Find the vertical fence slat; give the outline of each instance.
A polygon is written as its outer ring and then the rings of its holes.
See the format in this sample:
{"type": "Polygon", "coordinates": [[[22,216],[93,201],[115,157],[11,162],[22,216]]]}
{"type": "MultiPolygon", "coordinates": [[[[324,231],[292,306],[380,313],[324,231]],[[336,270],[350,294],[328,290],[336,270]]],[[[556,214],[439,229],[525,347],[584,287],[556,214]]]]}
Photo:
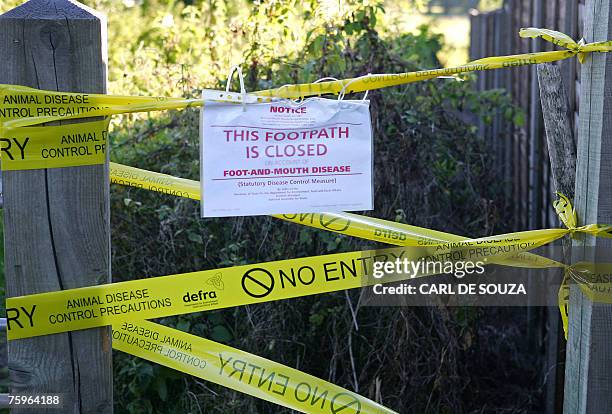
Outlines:
{"type": "MultiPolygon", "coordinates": [[[[590,54],[582,68],[580,111],[577,146],[577,166],[575,207],[580,223],[612,223],[612,141],[612,57],[608,54],[590,54]]],[[[570,291],[569,324],[565,386],[564,414],[608,413],[612,404],[612,394],[609,387],[612,382],[612,305],[592,302],[576,285],[570,291]]],[[[612,0],[588,0],[585,7],[584,36],[587,42],[605,41],[612,37],[612,0]]],[[[588,261],[609,262],[612,240],[592,237],[575,238],[573,261],[588,261]]]]}

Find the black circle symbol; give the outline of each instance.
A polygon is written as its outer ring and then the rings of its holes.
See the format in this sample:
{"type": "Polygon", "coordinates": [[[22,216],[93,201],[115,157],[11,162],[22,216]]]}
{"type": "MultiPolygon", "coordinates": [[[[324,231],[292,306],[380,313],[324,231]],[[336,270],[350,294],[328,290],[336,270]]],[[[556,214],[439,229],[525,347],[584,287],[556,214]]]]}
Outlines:
{"type": "Polygon", "coordinates": [[[356,396],[352,395],[348,393],[337,393],[331,401],[330,406],[330,412],[333,414],[361,414],[361,403],[356,396]]]}
{"type": "Polygon", "coordinates": [[[339,217],[335,217],[331,215],[324,214],[320,214],[319,220],[322,227],[332,231],[339,232],[343,232],[347,230],[351,224],[351,220],[347,218],[339,217]]]}
{"type": "Polygon", "coordinates": [[[270,272],[262,268],[254,268],[249,270],[243,275],[241,283],[243,290],[249,295],[256,298],[262,298],[271,293],[274,287],[274,278],[270,272]]]}

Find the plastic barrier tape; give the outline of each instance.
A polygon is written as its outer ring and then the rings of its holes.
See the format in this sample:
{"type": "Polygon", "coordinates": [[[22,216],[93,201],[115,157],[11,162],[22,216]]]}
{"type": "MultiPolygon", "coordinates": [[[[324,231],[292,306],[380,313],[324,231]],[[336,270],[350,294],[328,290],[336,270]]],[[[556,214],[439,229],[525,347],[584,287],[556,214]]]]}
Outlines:
{"type": "Polygon", "coordinates": [[[569,310],[569,287],[567,283],[568,278],[568,274],[566,270],[565,276],[559,289],[558,294],[558,304],[563,327],[564,331],[564,335],[566,340],[568,339],[568,332],[569,310]]]}
{"type": "Polygon", "coordinates": [[[593,302],[612,304],[612,263],[594,263],[580,262],[567,268],[567,272],[572,281],[577,283],[582,291],[593,302]]]}
{"type": "Polygon", "coordinates": [[[199,99],[179,99],[159,97],[125,96],[117,96],[101,94],[71,93],[41,90],[17,85],[0,85],[0,124],[4,124],[4,128],[14,128],[28,126],[60,120],[84,118],[99,116],[173,109],[180,109],[192,106],[201,106],[203,102],[199,99]]]}
{"type": "Polygon", "coordinates": [[[146,321],[128,321],[113,323],[113,348],[250,395],[305,413],[338,414],[391,414],[395,412],[360,395],[300,371],[237,349],[157,324],[146,321]]]}
{"type": "Polygon", "coordinates": [[[196,200],[200,200],[200,186],[199,182],[187,179],[179,178],[165,174],[152,172],[116,163],[110,162],[109,166],[111,183],[139,188],[191,199],[196,200]]]}
{"type": "MultiPolygon", "coordinates": [[[[545,29],[529,28],[520,30],[519,35],[523,37],[540,37],[568,50],[543,52],[484,58],[455,67],[394,74],[380,74],[327,82],[287,85],[280,88],[261,91],[253,93],[264,98],[301,98],[318,95],[360,92],[394,86],[456,74],[558,61],[577,55],[582,63],[587,53],[598,52],[607,52],[612,50],[612,42],[599,42],[586,44],[582,42],[576,42],[563,33],[545,29]]],[[[0,85],[0,122],[4,122],[7,127],[15,127],[33,125],[57,120],[172,109],[200,106],[204,103],[201,99],[183,99],[156,97],[114,96],[95,94],[52,92],[11,85],[0,85]]]]}
{"type": "Polygon", "coordinates": [[[21,170],[103,164],[106,159],[107,138],[109,119],[105,120],[56,126],[35,127],[3,129],[0,134],[0,155],[3,170],[21,170]]]}
{"type": "Polygon", "coordinates": [[[570,289],[570,281],[575,282],[582,291],[592,302],[601,303],[612,304],[612,263],[594,263],[581,262],[566,267],[565,276],[558,293],[558,300],[566,341],[568,337],[569,303],[570,289]]]}
{"type": "MultiPolygon", "coordinates": [[[[348,213],[306,213],[304,214],[294,214],[272,215],[272,217],[299,224],[373,241],[402,246],[423,246],[434,245],[447,242],[456,242],[469,240],[469,238],[439,231],[348,213]]],[[[200,187],[198,181],[183,179],[164,174],[149,171],[110,162],[110,182],[184,197],[200,201],[200,187]]],[[[563,264],[547,258],[528,253],[520,253],[509,258],[496,258],[492,263],[533,268],[564,267],[563,264]]],[[[551,234],[557,238],[560,233],[566,234],[568,230],[558,229],[551,234]]],[[[563,208],[571,208],[571,204],[563,204],[563,208]]],[[[560,214],[569,214],[560,209],[560,214]]]]}
{"type": "Polygon", "coordinates": [[[563,33],[546,29],[532,28],[519,30],[519,36],[533,38],[540,37],[545,40],[567,49],[562,51],[539,52],[479,59],[460,66],[438,69],[395,74],[381,74],[364,76],[357,78],[336,81],[282,86],[284,87],[255,93],[268,97],[298,98],[316,95],[360,92],[394,86],[446,76],[475,71],[497,69],[558,61],[577,55],[582,64],[586,54],[593,52],[607,52],[612,50],[612,41],[585,44],[581,42],[576,42],[563,33]]]}
{"type": "Polygon", "coordinates": [[[8,339],[16,339],[108,325],[118,318],[147,319],[239,306],[331,292],[437,274],[434,266],[423,267],[420,274],[385,275],[384,279],[372,278],[373,261],[402,260],[437,262],[478,261],[485,263],[491,258],[508,256],[537,247],[538,241],[495,240],[493,246],[473,240],[426,247],[407,247],[379,250],[362,251],[284,260],[144,279],[8,298],[6,304],[8,339]]]}
{"type": "MultiPolygon", "coordinates": [[[[424,246],[442,242],[454,242],[468,239],[462,236],[349,213],[309,213],[305,214],[294,214],[274,215],[273,217],[320,229],[400,246],[424,246]]],[[[168,175],[144,170],[119,164],[111,163],[111,182],[180,196],[200,201],[199,182],[178,178],[168,175]]],[[[529,268],[548,268],[552,267],[569,268],[564,264],[544,257],[529,253],[519,253],[506,258],[492,258],[490,263],[529,268]]],[[[561,220],[568,228],[565,232],[571,234],[578,230],[576,213],[567,197],[558,193],[559,199],[554,204],[555,209],[561,220]]],[[[566,277],[558,293],[559,307],[567,340],[569,297],[569,288],[566,277]]],[[[610,226],[584,226],[588,229],[606,237],[610,235],[610,226]]]]}

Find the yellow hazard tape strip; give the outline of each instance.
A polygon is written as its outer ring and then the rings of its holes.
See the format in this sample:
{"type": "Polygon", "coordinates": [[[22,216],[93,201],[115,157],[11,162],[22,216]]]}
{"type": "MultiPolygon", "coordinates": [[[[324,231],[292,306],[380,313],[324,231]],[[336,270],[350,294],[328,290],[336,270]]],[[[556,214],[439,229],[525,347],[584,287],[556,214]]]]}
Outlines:
{"type": "MultiPolygon", "coordinates": [[[[401,246],[424,246],[446,242],[456,242],[469,239],[462,236],[349,213],[307,213],[305,214],[295,214],[273,215],[272,217],[320,229],[370,240],[401,246]]],[[[110,169],[111,182],[119,184],[197,200],[200,200],[200,187],[198,181],[179,178],[164,174],[144,170],[111,162],[110,169]]],[[[554,204],[554,208],[568,230],[563,230],[564,234],[585,230],[590,233],[605,237],[610,237],[611,227],[602,225],[577,227],[577,216],[568,198],[558,193],[559,198],[554,204]]],[[[552,267],[569,268],[565,264],[532,253],[518,253],[506,258],[491,258],[490,263],[529,268],[548,268],[552,267]]],[[[559,291],[559,306],[566,338],[568,329],[569,288],[566,277],[559,291]]],[[[598,297],[589,293],[593,290],[584,289],[584,283],[580,285],[589,297],[600,302],[610,301],[611,295],[603,297],[604,292],[598,297]]],[[[612,291],[599,284],[597,290],[607,292],[612,291]]],[[[546,235],[556,238],[558,229],[546,235]]]]}
{"type": "Polygon", "coordinates": [[[113,322],[113,348],[250,395],[305,413],[346,414],[390,414],[396,412],[366,398],[328,382],[294,369],[237,349],[157,324],[146,321],[113,322]]]}
{"type": "MultiPolygon", "coordinates": [[[[102,163],[108,124],[103,121],[74,126],[22,129],[22,127],[63,120],[120,114],[203,106],[203,101],[199,99],[129,96],[113,96],[100,94],[70,93],[40,90],[16,85],[0,85],[0,158],[9,165],[6,169],[54,168],[102,163]]],[[[521,37],[540,37],[567,50],[484,58],[457,67],[393,74],[380,74],[327,82],[287,85],[280,88],[254,92],[263,98],[300,98],[318,95],[359,92],[399,85],[455,74],[480,70],[486,70],[556,61],[577,55],[582,63],[586,53],[612,51],[612,42],[601,42],[586,44],[574,41],[565,34],[545,29],[527,28],[520,31],[521,37]]]]}
{"type": "MultiPolygon", "coordinates": [[[[430,261],[481,261],[491,263],[497,258],[508,258],[543,245],[575,231],[581,231],[610,238],[610,226],[591,226],[577,228],[537,230],[418,246],[421,235],[406,240],[414,244],[403,248],[338,254],[280,261],[176,275],[11,298],[7,299],[7,313],[10,339],[49,334],[112,324],[114,318],[129,315],[139,319],[145,319],[291,298],[359,287],[379,282],[363,278],[372,275],[371,268],[373,260],[401,257],[416,261],[423,259],[430,261]]],[[[575,214],[568,201],[562,201],[555,204],[567,225],[574,225],[575,214]]],[[[355,232],[346,233],[366,238],[371,230],[357,227],[355,232]]],[[[151,179],[156,185],[171,189],[172,183],[151,179]]],[[[187,180],[180,180],[186,193],[194,193],[187,180]]],[[[120,166],[113,164],[114,174],[120,166]]],[[[396,281],[387,277],[383,282],[396,281]]],[[[127,181],[127,173],[121,176],[127,181]]]]}
{"type": "MultiPolygon", "coordinates": [[[[564,195],[559,194],[560,199],[553,204],[566,229],[550,229],[526,231],[474,239],[448,233],[400,223],[343,212],[337,213],[332,212],[272,215],[272,217],[299,224],[373,241],[402,246],[445,246],[450,247],[495,245],[506,240],[511,240],[517,243],[532,243],[536,247],[549,243],[566,235],[576,232],[582,232],[601,237],[612,237],[612,225],[590,225],[578,227],[575,212],[569,200],[564,195]]],[[[111,183],[135,187],[196,200],[200,200],[200,185],[198,181],[181,178],[110,162],[110,177],[111,183]]],[[[533,268],[566,267],[562,263],[536,255],[520,253],[510,259],[496,261],[496,263],[533,268]]]]}
{"type": "Polygon", "coordinates": [[[594,302],[605,303],[609,304],[612,303],[612,264],[608,263],[591,263],[581,262],[568,267],[567,271],[573,281],[575,281],[587,297],[588,297],[594,302]]]}
{"type": "Polygon", "coordinates": [[[612,304],[612,263],[594,263],[580,262],[566,267],[564,279],[558,293],[558,299],[560,312],[562,319],[565,338],[568,339],[569,304],[570,290],[570,283],[575,282],[581,290],[592,302],[608,304],[612,304]]]}
{"type": "Polygon", "coordinates": [[[493,246],[464,242],[423,247],[409,247],[353,252],[284,260],[144,279],[8,298],[6,302],[8,339],[16,339],[109,325],[118,318],[148,319],[273,301],[361,287],[379,283],[388,283],[441,273],[442,269],[430,266],[421,268],[418,274],[387,275],[382,279],[372,278],[374,262],[401,259],[407,259],[414,262],[453,262],[466,261],[487,263],[491,258],[508,256],[535,248],[543,242],[492,238],[493,246]]]}
{"type": "MultiPolygon", "coordinates": [[[[456,74],[469,72],[535,64],[562,60],[577,55],[582,63],[586,54],[594,52],[607,52],[612,50],[612,42],[599,42],[586,44],[582,41],[576,42],[563,33],[545,29],[529,28],[520,30],[519,35],[523,37],[540,37],[567,50],[543,52],[484,58],[462,65],[448,68],[392,74],[377,74],[334,81],[289,85],[280,88],[253,92],[263,98],[301,98],[319,95],[360,92],[394,86],[456,74]]],[[[97,94],[67,93],[40,90],[12,85],[0,85],[0,122],[11,128],[39,124],[58,120],[139,112],[197,107],[203,104],[202,99],[126,96],[113,96],[97,94]]]]}
{"type": "Polygon", "coordinates": [[[104,120],[56,126],[38,126],[15,128],[5,128],[0,135],[0,151],[2,162],[2,170],[22,170],[103,164],[106,160],[107,136],[110,118],[104,120]]]}
{"type": "MultiPolygon", "coordinates": [[[[319,213],[285,214],[271,216],[283,220],[324,230],[389,244],[401,246],[426,246],[449,242],[460,242],[469,238],[429,229],[343,212],[319,213]]],[[[169,175],[145,170],[110,162],[110,177],[111,183],[119,184],[197,200],[201,200],[200,185],[198,181],[179,178],[169,175]]],[[[526,264],[541,267],[555,267],[559,265],[557,262],[544,260],[540,262],[535,260],[526,264]]]]}

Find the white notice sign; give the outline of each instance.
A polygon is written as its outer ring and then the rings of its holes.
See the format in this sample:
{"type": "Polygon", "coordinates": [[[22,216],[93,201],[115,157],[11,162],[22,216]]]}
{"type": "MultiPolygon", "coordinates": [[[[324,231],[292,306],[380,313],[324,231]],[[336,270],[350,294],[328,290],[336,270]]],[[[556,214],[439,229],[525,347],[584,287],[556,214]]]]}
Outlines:
{"type": "Polygon", "coordinates": [[[202,216],[207,217],[369,210],[373,209],[372,170],[372,135],[368,101],[353,101],[312,98],[299,105],[286,101],[243,105],[215,102],[205,102],[201,124],[201,156],[202,216]]]}

